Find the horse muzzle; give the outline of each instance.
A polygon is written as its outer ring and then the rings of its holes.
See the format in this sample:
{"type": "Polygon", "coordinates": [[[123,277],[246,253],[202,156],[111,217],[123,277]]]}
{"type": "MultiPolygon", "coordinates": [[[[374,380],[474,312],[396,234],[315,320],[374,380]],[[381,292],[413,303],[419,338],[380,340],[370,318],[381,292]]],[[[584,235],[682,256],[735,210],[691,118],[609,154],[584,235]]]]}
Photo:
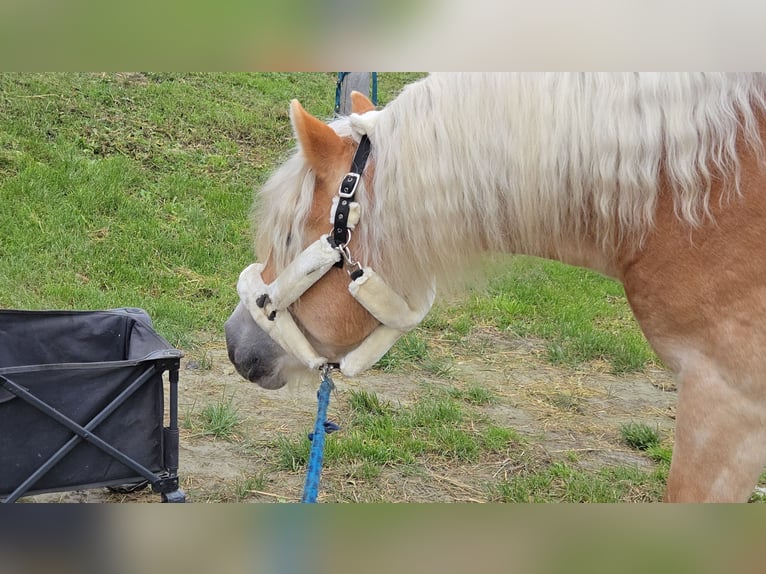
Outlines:
{"type": "MultiPolygon", "coordinates": [[[[285,351],[309,369],[318,369],[331,362],[316,352],[294,320],[288,307],[340,260],[341,254],[328,240],[328,236],[323,236],[307,248],[269,285],[262,280],[263,265],[256,263],[247,267],[240,275],[237,287],[242,307],[246,309],[260,329],[285,351]]],[[[369,336],[339,361],[340,371],[347,376],[354,376],[369,368],[381,358],[402,334],[415,327],[429,311],[436,291],[432,288],[426,305],[413,310],[406,301],[391,289],[379,275],[369,268],[364,268],[352,274],[348,289],[351,295],[381,323],[369,336]]]]}
{"type": "Polygon", "coordinates": [[[282,368],[287,357],[285,352],[252,318],[249,311],[240,303],[226,322],[224,326],[229,359],[237,371],[242,377],[267,389],[277,389],[282,387],[288,382],[282,368]]]}

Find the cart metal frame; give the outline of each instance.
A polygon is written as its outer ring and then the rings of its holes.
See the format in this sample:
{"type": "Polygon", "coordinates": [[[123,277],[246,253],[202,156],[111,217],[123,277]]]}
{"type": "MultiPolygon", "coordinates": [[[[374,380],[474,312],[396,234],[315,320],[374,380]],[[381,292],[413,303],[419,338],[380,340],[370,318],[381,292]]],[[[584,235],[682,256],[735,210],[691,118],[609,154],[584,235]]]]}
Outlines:
{"type": "MultiPolygon", "coordinates": [[[[7,435],[17,433],[22,440],[31,441],[32,448],[14,449],[8,439],[0,445],[0,480],[5,473],[31,468],[25,457],[34,457],[34,470],[13,489],[0,486],[0,500],[10,504],[25,495],[148,482],[164,502],[186,502],[186,496],[179,487],[178,468],[179,433],[178,426],[178,387],[181,351],[173,348],[153,330],[149,317],[143,310],[126,308],[106,311],[24,311],[0,310],[0,344],[4,334],[15,346],[24,321],[62,321],[64,332],[70,323],[76,331],[80,323],[91,322],[83,330],[88,332],[75,341],[61,343],[67,355],[88,353],[87,349],[69,350],[90,340],[97,341],[99,348],[106,348],[113,343],[125,347],[123,359],[68,362],[49,362],[33,365],[7,365],[0,361],[0,389],[7,391],[0,399],[0,410],[6,417],[0,421],[0,431],[7,435]],[[84,418],[79,406],[89,398],[70,397],[62,402],[70,412],[65,411],[52,400],[43,398],[32,388],[43,378],[47,394],[56,398],[68,393],[78,393],[78,375],[92,384],[103,373],[119,373],[119,381],[99,400],[107,403],[101,407],[87,406],[96,413],[84,418]],[[121,445],[114,446],[99,431],[112,422],[111,435],[131,432],[131,425],[147,422],[153,427],[148,431],[153,438],[148,448],[155,449],[145,456],[152,461],[149,466],[126,453],[121,445]],[[28,407],[39,413],[54,444],[41,444],[35,440],[33,428],[19,429],[1,426],[21,409],[25,409],[23,421],[35,416],[28,407]],[[56,484],[54,469],[83,442],[96,449],[80,449],[76,469],[68,472],[62,484],[56,484]],[[164,426],[164,392],[163,375],[166,370],[169,386],[168,425],[164,426]],[[67,381],[66,389],[57,388],[54,377],[61,372],[67,381]],[[130,421],[115,420],[118,412],[129,415],[130,421]],[[140,390],[144,398],[132,405],[131,400],[140,390]],[[132,412],[149,404],[151,413],[132,412]],[[45,476],[50,480],[41,488],[35,488],[45,476]],[[131,332],[139,340],[131,350],[131,332]],[[11,320],[11,327],[4,331],[5,319],[11,320]],[[50,421],[56,421],[56,430],[51,431],[50,421]],[[140,357],[131,356],[148,350],[152,350],[140,357]],[[153,428],[161,424],[161,435],[153,428]],[[103,327],[104,322],[114,326],[103,327]]],[[[46,362],[57,352],[46,350],[67,338],[58,333],[58,340],[45,343],[46,362]]],[[[143,446],[126,437],[125,441],[131,450],[143,451],[143,446]]]]}

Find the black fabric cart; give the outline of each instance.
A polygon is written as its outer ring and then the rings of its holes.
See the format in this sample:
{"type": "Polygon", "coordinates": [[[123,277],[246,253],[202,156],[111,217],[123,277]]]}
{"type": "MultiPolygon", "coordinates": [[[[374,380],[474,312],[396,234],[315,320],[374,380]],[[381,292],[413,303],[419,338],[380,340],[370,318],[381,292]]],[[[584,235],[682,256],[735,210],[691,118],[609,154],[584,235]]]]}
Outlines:
{"type": "Polygon", "coordinates": [[[132,485],[148,481],[164,502],[185,502],[185,496],[178,483],[178,430],[177,401],[179,365],[182,354],[154,331],[149,316],[143,310],[126,308],[106,311],[34,311],[0,310],[0,499],[7,503],[27,495],[49,492],[132,485]],[[168,425],[165,427],[165,398],[163,376],[168,371],[169,394],[168,425]]]}

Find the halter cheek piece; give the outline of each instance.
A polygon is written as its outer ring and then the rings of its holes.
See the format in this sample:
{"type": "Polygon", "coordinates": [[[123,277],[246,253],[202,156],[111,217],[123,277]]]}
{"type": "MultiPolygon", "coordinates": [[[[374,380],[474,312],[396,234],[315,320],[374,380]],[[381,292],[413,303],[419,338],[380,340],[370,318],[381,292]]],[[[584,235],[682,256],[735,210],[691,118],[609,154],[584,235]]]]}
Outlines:
{"type": "Polygon", "coordinates": [[[354,157],[350,171],[342,180],[330,214],[333,230],[310,245],[269,285],[262,280],[263,264],[255,263],[247,267],[240,275],[237,288],[241,300],[259,326],[287,352],[297,358],[311,370],[330,364],[328,360],[318,354],[295,323],[288,307],[333,267],[343,267],[347,262],[351,281],[348,288],[351,295],[381,323],[367,338],[340,360],[339,367],[344,376],[353,376],[369,368],[381,358],[400,336],[420,323],[430,309],[435,293],[432,289],[427,304],[418,309],[412,309],[404,299],[392,290],[378,274],[353,259],[348,248],[352,232],[361,217],[360,205],[353,200],[370,151],[370,143],[366,134],[361,140],[354,157]]]}

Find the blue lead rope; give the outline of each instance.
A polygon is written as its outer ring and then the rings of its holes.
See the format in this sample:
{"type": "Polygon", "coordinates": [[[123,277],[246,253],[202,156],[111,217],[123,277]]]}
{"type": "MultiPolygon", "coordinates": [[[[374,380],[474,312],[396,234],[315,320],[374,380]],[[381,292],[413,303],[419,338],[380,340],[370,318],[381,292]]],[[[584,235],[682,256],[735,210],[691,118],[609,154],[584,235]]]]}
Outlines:
{"type": "Polygon", "coordinates": [[[315,503],[317,499],[320,478],[322,465],[325,440],[325,434],[338,429],[337,425],[326,420],[331,390],[335,387],[330,375],[330,368],[326,367],[322,369],[322,381],[317,394],[318,406],[314,430],[309,436],[311,443],[307,473],[301,503],[315,503]]]}

